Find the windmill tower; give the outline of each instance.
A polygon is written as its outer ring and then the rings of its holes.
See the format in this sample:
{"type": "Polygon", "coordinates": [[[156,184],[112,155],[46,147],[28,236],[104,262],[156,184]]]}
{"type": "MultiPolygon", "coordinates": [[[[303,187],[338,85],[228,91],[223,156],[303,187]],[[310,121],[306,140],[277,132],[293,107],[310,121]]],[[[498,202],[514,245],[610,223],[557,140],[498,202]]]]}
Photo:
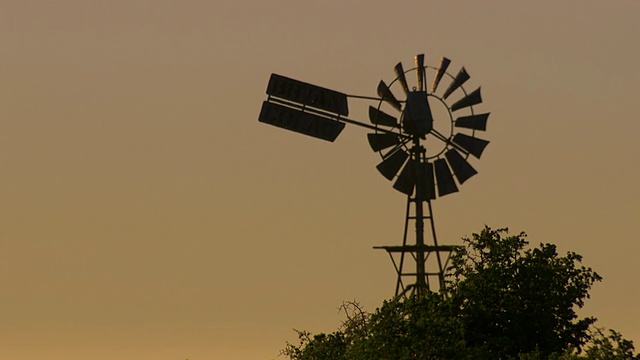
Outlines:
{"type": "Polygon", "coordinates": [[[463,66],[455,76],[447,72],[451,61],[443,56],[438,67],[424,65],[424,54],[415,56],[415,66],[405,71],[401,62],[394,67],[395,78],[388,84],[380,80],[377,89],[377,97],[349,95],[277,75],[272,73],[267,90],[268,99],[263,104],[259,118],[261,122],[332,142],[336,139],[347,123],[372,130],[367,136],[372,150],[379,153],[382,160],[376,167],[383,176],[393,182],[393,188],[408,196],[402,245],[374,247],[386,251],[392,260],[397,276],[395,296],[404,296],[410,292],[419,295],[442,288],[449,257],[455,246],[439,244],[436,234],[432,200],[459,191],[458,187],[477,173],[468,160],[472,157],[479,159],[489,142],[476,136],[476,132],[485,131],[489,113],[476,113],[476,107],[482,103],[480,88],[469,92],[463,86],[471,78],[463,66]],[[348,97],[377,101],[377,106],[369,106],[369,124],[348,118],[348,97]],[[406,79],[415,78],[415,83],[406,79]]]}

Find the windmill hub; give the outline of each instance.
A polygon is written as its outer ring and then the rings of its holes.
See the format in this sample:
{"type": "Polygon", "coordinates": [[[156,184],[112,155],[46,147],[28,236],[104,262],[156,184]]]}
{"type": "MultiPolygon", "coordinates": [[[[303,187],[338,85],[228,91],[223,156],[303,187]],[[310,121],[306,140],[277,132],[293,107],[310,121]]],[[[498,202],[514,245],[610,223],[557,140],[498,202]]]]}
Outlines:
{"type": "Polygon", "coordinates": [[[406,105],[402,115],[402,127],[405,133],[426,139],[426,135],[430,133],[433,128],[433,118],[430,107],[428,97],[426,91],[410,91],[407,95],[406,105]]]}

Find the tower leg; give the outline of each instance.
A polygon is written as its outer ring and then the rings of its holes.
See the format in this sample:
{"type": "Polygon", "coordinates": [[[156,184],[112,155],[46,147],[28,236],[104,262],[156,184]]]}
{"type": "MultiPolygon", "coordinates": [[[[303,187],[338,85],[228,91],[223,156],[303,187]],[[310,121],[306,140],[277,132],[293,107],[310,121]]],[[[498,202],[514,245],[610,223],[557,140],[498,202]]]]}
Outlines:
{"type": "Polygon", "coordinates": [[[395,296],[406,296],[411,293],[422,297],[429,292],[442,290],[444,286],[444,276],[451,252],[455,250],[458,246],[439,245],[436,235],[432,206],[430,201],[409,196],[407,200],[407,208],[405,220],[405,228],[402,246],[383,246],[374,248],[386,250],[391,259],[397,274],[397,281],[395,290],[395,296]],[[410,266],[406,260],[410,255],[415,262],[415,266],[410,266]],[[425,233],[430,235],[430,241],[425,241],[425,233]],[[431,232],[425,232],[425,225],[430,227],[431,232]],[[415,228],[415,232],[409,231],[411,227],[415,228]]]}

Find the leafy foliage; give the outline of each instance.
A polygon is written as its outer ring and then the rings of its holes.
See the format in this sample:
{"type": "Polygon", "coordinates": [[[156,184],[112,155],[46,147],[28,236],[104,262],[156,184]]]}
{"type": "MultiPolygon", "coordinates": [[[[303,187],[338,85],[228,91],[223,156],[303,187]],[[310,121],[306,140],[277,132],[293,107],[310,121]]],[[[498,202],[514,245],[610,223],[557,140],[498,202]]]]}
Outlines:
{"type": "Polygon", "coordinates": [[[453,255],[451,273],[453,279],[447,288],[450,298],[457,306],[464,328],[465,339],[469,347],[480,347],[492,359],[537,351],[544,355],[562,351],[568,348],[579,349],[588,339],[587,329],[595,321],[594,317],[577,320],[575,308],[584,306],[584,299],[589,297],[588,292],[594,282],[601,280],[600,276],[589,268],[580,265],[582,257],[572,252],[560,257],[554,244],[542,244],[537,248],[524,250],[528,244],[523,233],[517,236],[502,237],[507,229],[495,230],[486,228],[479,234],[474,234],[471,239],[463,239],[466,247],[453,255]]]}
{"type": "Polygon", "coordinates": [[[581,265],[582,257],[572,251],[560,257],[554,244],[541,244],[535,248],[528,248],[525,234],[509,235],[507,229],[493,230],[486,227],[481,232],[463,240],[465,246],[453,254],[445,288],[439,293],[429,293],[423,297],[412,296],[385,301],[382,306],[371,313],[365,312],[357,302],[344,303],[341,309],[347,316],[341,327],[333,333],[312,335],[304,331],[298,331],[300,344],[288,344],[282,353],[292,360],[348,359],[353,360],[464,359],[509,359],[532,360],[550,359],[565,360],[590,359],[640,359],[635,353],[633,343],[612,330],[606,336],[603,330],[594,328],[595,317],[579,318],[574,310],[583,306],[592,285],[602,279],[596,272],[581,265]]]}
{"type": "Polygon", "coordinates": [[[625,360],[629,359],[636,360],[640,360],[640,355],[635,354],[635,349],[632,341],[623,338],[621,334],[613,330],[609,330],[609,335],[605,335],[604,330],[597,328],[591,339],[591,346],[586,349],[586,359],[603,360],[625,360]]]}

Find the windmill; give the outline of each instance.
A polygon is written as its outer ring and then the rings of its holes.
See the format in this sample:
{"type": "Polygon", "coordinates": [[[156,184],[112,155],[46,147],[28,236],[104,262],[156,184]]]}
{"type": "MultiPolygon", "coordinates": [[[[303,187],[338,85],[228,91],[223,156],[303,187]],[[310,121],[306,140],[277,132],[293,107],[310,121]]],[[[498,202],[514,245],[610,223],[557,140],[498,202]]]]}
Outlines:
{"type": "Polygon", "coordinates": [[[373,247],[385,250],[390,256],[397,275],[395,294],[400,297],[412,292],[419,295],[444,286],[444,275],[451,253],[456,246],[438,244],[431,200],[460,191],[458,187],[478,173],[468,160],[472,157],[479,159],[489,142],[476,136],[478,131],[485,131],[489,113],[477,113],[476,108],[482,101],[480,88],[469,92],[463,86],[471,77],[463,66],[455,76],[448,72],[451,61],[444,56],[437,67],[425,65],[423,53],[415,56],[415,66],[405,71],[401,62],[394,67],[395,78],[388,83],[380,81],[377,88],[377,97],[349,95],[272,73],[267,89],[268,98],[263,103],[259,118],[261,122],[332,142],[337,138],[347,124],[370,129],[367,137],[372,150],[380,155],[382,160],[376,167],[383,176],[392,182],[392,187],[407,196],[403,241],[401,245],[373,247]],[[377,106],[369,106],[369,124],[348,118],[348,98],[366,99],[377,102],[377,106]],[[414,266],[407,266],[408,259],[413,261],[414,266]]]}

